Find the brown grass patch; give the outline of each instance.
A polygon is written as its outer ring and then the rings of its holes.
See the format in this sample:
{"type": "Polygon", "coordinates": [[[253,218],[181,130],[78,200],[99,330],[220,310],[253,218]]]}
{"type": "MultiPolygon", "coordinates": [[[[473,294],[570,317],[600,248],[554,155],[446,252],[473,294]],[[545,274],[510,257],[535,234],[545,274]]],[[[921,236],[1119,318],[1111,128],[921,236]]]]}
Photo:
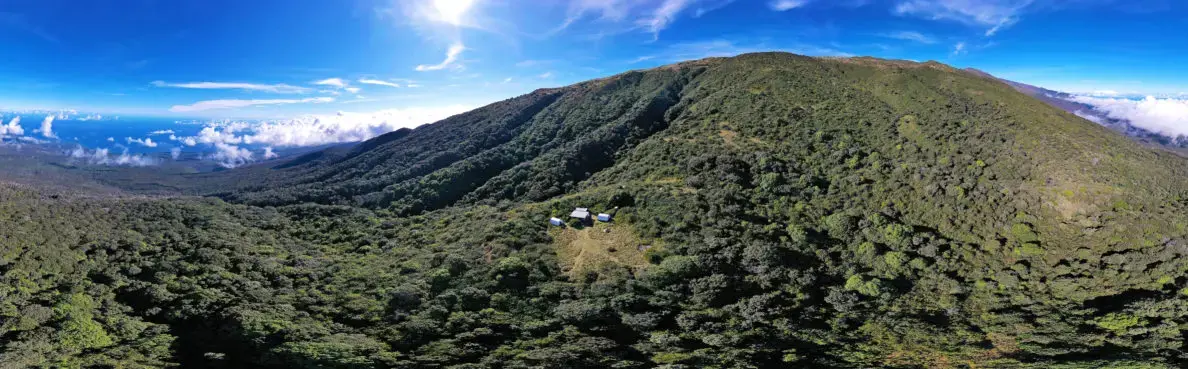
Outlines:
{"type": "Polygon", "coordinates": [[[628,226],[598,222],[592,226],[579,229],[569,227],[553,230],[557,254],[561,261],[563,270],[572,276],[579,276],[591,271],[596,271],[610,267],[623,266],[637,271],[648,266],[645,256],[645,250],[640,250],[640,246],[648,244],[635,235],[628,226]]]}

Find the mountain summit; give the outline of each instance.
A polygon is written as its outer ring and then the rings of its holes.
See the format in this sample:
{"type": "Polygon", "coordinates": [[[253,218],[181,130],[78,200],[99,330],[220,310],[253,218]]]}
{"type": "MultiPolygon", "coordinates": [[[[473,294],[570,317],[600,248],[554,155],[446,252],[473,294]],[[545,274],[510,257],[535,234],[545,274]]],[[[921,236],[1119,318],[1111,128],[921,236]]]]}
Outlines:
{"type": "Polygon", "coordinates": [[[1029,367],[1180,366],[1188,313],[1188,161],[1154,149],[1018,91],[1000,80],[943,65],[867,58],[813,58],[779,52],[692,61],[616,75],[508,99],[416,129],[392,132],[353,147],[331,149],[272,165],[185,176],[183,181],[221,199],[187,197],[111,199],[48,197],[19,186],[4,186],[0,298],[0,362],[207,367],[410,368],[524,368],[1029,367]],[[575,208],[585,208],[602,219],[568,219],[575,208]]]}

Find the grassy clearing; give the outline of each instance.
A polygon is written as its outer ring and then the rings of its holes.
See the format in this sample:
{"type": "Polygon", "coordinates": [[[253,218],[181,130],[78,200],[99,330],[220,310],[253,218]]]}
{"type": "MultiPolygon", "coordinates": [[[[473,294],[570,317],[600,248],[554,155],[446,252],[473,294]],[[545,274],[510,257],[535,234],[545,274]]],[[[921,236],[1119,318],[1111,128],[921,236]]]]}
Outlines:
{"type": "Polygon", "coordinates": [[[630,227],[624,225],[598,222],[592,226],[579,228],[569,227],[553,230],[557,253],[562,263],[563,269],[571,275],[576,276],[591,272],[619,266],[626,267],[634,271],[644,268],[648,265],[642,245],[650,245],[633,233],[630,227]]]}

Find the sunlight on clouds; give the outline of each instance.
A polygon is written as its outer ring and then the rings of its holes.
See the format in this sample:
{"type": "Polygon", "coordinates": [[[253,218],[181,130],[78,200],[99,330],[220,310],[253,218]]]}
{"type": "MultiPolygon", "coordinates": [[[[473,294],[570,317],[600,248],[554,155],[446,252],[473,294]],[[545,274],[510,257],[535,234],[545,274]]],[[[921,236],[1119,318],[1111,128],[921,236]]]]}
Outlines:
{"type": "Polygon", "coordinates": [[[474,0],[433,0],[433,5],[438,14],[441,21],[456,26],[462,25],[464,16],[474,3],[474,0]]]}

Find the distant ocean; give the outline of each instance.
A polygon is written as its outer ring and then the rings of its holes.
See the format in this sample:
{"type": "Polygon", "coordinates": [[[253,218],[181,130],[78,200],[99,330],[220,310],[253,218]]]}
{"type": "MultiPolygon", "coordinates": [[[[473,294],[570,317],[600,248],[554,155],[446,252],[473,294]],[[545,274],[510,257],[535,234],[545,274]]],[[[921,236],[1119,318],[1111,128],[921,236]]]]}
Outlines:
{"type": "MultiPolygon", "coordinates": [[[[189,147],[169,137],[195,136],[203,129],[203,125],[197,122],[176,121],[168,119],[154,118],[121,118],[117,120],[53,120],[52,129],[57,136],[60,145],[69,148],[79,145],[87,149],[106,148],[114,152],[120,152],[126,148],[129,153],[140,154],[168,153],[174,148],[181,148],[182,152],[201,151],[202,147],[189,147]],[[145,144],[151,140],[152,148],[145,144]]],[[[22,117],[21,124],[25,127],[27,136],[44,139],[41,135],[32,133],[32,129],[37,128],[44,117],[30,116],[22,117]]]]}
{"type": "Polygon", "coordinates": [[[205,168],[210,166],[233,167],[275,158],[317,150],[337,144],[273,148],[266,144],[250,144],[236,140],[230,145],[217,146],[208,141],[204,142],[198,137],[204,129],[221,123],[208,121],[137,117],[90,119],[59,115],[51,123],[52,138],[39,131],[47,114],[17,114],[9,112],[0,114],[4,124],[10,124],[13,118],[20,116],[19,125],[24,132],[20,135],[0,135],[0,144],[17,148],[32,145],[39,147],[50,153],[58,153],[72,162],[121,166],[150,166],[185,163],[184,165],[205,168]]]}

